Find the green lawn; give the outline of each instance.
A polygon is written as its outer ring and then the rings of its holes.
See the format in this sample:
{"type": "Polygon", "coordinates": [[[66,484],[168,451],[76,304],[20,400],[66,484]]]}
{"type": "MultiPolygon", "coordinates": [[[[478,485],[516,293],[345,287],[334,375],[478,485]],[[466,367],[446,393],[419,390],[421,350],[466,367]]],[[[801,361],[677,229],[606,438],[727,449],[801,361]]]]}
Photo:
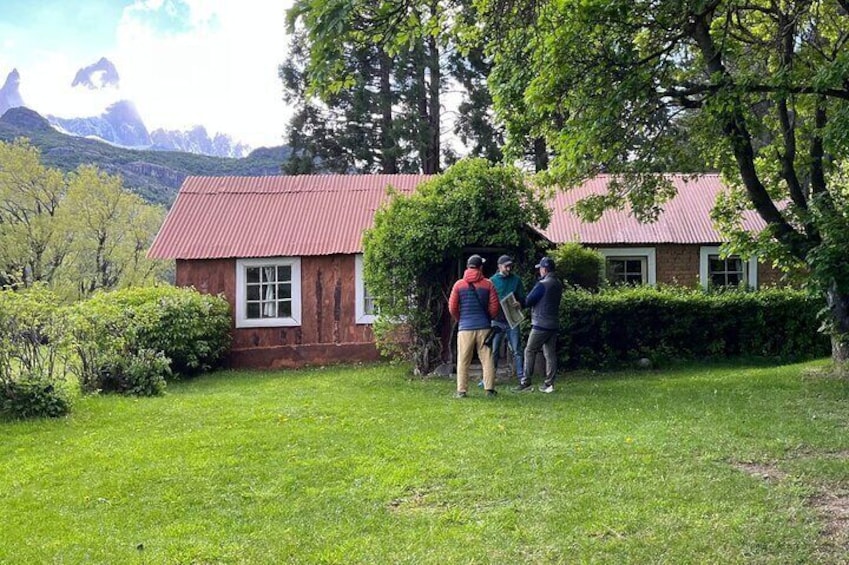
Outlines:
{"type": "Polygon", "coordinates": [[[849,382],[813,374],[814,364],[783,366],[694,366],[659,372],[569,375],[552,395],[511,393],[503,386],[501,396],[487,400],[476,387],[468,399],[452,399],[452,381],[407,379],[403,368],[386,365],[283,372],[221,372],[171,386],[163,398],[88,397],[77,402],[73,416],[59,421],[0,422],[0,563],[673,563],[847,563],[849,476],[849,382]]]}

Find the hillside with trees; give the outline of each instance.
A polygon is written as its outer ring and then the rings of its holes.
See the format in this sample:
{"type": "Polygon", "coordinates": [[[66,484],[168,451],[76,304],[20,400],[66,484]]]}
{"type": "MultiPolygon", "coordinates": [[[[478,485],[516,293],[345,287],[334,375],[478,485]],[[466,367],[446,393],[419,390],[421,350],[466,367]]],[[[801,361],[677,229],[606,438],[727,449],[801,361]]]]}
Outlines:
{"type": "Polygon", "coordinates": [[[285,146],[255,149],[249,156],[239,159],[214,157],[180,152],[127,149],[91,139],[66,135],[56,130],[38,113],[23,107],[9,109],[0,119],[0,141],[11,142],[19,138],[25,138],[40,151],[42,164],[68,173],[83,165],[93,165],[105,173],[122,176],[125,187],[140,196],[149,203],[171,205],[185,177],[191,175],[235,175],[256,176],[280,174],[282,164],[289,158],[290,150],[285,146]]]}

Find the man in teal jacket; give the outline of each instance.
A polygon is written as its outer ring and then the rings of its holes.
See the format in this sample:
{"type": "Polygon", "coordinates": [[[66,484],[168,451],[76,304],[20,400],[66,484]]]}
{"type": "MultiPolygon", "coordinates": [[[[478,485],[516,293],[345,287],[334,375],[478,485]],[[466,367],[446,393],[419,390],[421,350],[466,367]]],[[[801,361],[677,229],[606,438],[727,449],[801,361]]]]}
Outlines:
{"type": "MultiPolygon", "coordinates": [[[[524,382],[524,364],[521,343],[520,326],[510,328],[503,311],[500,307],[499,313],[492,322],[493,327],[497,326],[501,331],[494,336],[493,343],[493,362],[496,369],[498,365],[498,359],[502,342],[506,336],[509,348],[512,353],[516,372],[519,382],[524,382]]],[[[507,255],[502,255],[498,260],[498,272],[490,278],[497,293],[500,302],[512,293],[521,306],[525,306],[525,295],[522,282],[519,276],[513,273],[513,259],[507,255]]]]}

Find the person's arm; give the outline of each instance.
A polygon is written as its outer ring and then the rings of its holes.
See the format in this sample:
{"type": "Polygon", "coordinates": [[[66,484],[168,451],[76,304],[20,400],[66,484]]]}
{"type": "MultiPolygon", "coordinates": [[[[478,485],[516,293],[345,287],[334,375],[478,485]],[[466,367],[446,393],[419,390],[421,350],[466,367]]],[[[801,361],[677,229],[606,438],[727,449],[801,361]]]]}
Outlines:
{"type": "Polygon", "coordinates": [[[459,293],[458,288],[460,281],[457,281],[454,285],[450,294],[448,303],[449,311],[452,317],[455,321],[459,321],[460,313],[459,293]]]}
{"type": "Polygon", "coordinates": [[[531,291],[527,296],[525,300],[525,305],[527,308],[531,308],[541,300],[545,293],[545,287],[539,282],[537,282],[531,291]]]}
{"type": "Polygon", "coordinates": [[[490,319],[495,319],[498,315],[500,311],[500,304],[498,295],[494,285],[489,280],[489,295],[488,312],[490,319]]]}
{"type": "Polygon", "coordinates": [[[525,306],[526,298],[521,278],[519,278],[516,289],[514,295],[521,306],[523,307],[525,306]]]}

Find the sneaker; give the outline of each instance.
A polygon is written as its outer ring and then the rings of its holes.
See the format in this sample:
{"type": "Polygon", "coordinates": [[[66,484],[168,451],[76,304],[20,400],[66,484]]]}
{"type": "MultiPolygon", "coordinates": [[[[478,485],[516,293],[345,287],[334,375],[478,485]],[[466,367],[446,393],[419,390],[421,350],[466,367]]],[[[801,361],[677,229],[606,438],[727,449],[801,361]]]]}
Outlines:
{"type": "Polygon", "coordinates": [[[481,381],[478,381],[477,385],[479,388],[483,388],[484,387],[484,383],[483,380],[479,380],[481,381]]]}
{"type": "Polygon", "coordinates": [[[491,390],[487,390],[486,392],[486,396],[489,397],[493,397],[497,396],[497,391],[493,389],[491,390]]]}
{"type": "Polygon", "coordinates": [[[531,383],[527,382],[528,383],[520,383],[518,387],[513,388],[514,393],[515,392],[531,392],[533,391],[533,387],[531,383]]]}
{"type": "Polygon", "coordinates": [[[459,391],[454,394],[454,398],[465,398],[467,397],[467,393],[464,391],[459,391]]]}
{"type": "Polygon", "coordinates": [[[544,384],[539,386],[539,391],[545,393],[550,393],[554,392],[554,389],[553,385],[549,384],[544,384]]]}

